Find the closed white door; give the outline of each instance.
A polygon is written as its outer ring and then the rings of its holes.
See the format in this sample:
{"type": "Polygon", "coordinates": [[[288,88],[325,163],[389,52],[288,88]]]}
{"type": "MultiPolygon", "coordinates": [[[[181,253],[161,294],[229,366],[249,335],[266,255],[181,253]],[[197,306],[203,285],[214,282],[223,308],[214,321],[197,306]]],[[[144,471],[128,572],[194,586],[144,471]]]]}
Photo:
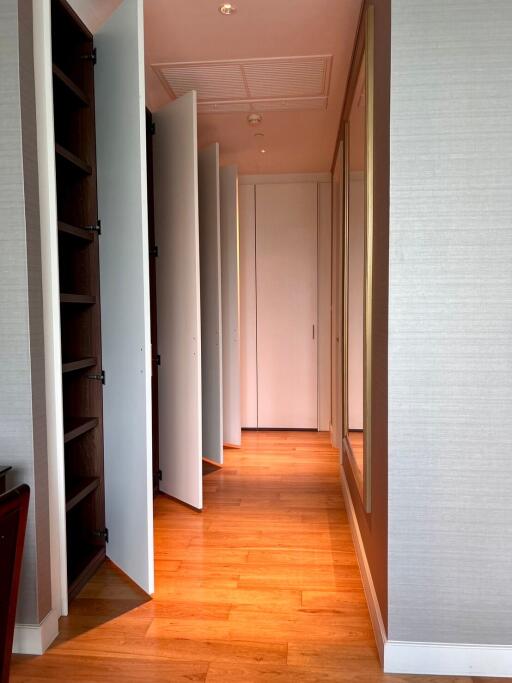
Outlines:
{"type": "Polygon", "coordinates": [[[162,491],[198,509],[202,509],[202,422],[200,281],[198,195],[197,117],[197,98],[194,90],[153,114],[156,130],[154,141],[154,187],[155,231],[159,254],[157,269],[158,348],[162,359],[159,374],[159,450],[162,479],[159,486],[162,491]]]}
{"type": "Polygon", "coordinates": [[[257,376],[258,428],[316,429],[318,425],[317,388],[317,183],[256,185],[256,287],[257,309],[257,376]]]}

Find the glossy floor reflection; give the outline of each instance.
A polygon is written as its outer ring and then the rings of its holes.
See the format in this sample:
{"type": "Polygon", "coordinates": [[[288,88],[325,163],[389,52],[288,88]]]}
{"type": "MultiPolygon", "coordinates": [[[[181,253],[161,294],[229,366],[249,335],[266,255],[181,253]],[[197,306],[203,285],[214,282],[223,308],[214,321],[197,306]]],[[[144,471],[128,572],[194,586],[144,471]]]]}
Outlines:
{"type": "Polygon", "coordinates": [[[340,489],[338,452],[330,447],[328,434],[289,432],[244,433],[242,450],[225,450],[225,467],[204,477],[205,509],[201,514],[162,496],[155,503],[156,594],[150,601],[108,562],[104,565],[71,606],[70,616],[61,620],[61,636],[43,657],[14,657],[11,682],[62,681],[66,683],[142,682],[275,683],[360,682],[471,682],[469,677],[384,676],[381,672],[340,489]]]}

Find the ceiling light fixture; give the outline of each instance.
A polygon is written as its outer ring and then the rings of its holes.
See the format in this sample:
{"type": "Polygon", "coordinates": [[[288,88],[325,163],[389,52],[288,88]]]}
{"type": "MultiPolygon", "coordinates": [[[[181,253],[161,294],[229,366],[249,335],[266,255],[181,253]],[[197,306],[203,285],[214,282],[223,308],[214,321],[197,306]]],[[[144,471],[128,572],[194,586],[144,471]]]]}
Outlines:
{"type": "Polygon", "coordinates": [[[218,7],[219,11],[219,12],[224,15],[230,15],[235,13],[236,11],[236,7],[230,3],[224,3],[218,7]]]}
{"type": "Polygon", "coordinates": [[[263,154],[267,153],[266,152],[266,149],[262,149],[259,151],[263,154]]]}
{"type": "Polygon", "coordinates": [[[252,126],[256,126],[260,124],[263,118],[261,114],[259,113],[250,113],[247,118],[248,124],[252,126]]]}

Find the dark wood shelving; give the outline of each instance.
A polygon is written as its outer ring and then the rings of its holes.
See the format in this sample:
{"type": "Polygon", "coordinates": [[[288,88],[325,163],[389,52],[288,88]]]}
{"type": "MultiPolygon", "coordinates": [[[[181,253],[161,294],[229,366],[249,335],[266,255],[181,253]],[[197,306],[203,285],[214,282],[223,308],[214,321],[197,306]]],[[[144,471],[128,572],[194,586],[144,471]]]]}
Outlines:
{"type": "Polygon", "coordinates": [[[89,99],[81,88],[77,85],[54,63],[52,69],[55,80],[64,87],[67,92],[76,99],[81,106],[89,106],[90,103],[89,99]]]}
{"type": "Polygon", "coordinates": [[[92,167],[72,152],[61,145],[56,143],[55,148],[56,156],[57,160],[60,160],[64,162],[73,169],[90,176],[92,173],[92,167]]]}
{"type": "Polygon", "coordinates": [[[53,101],[57,199],[62,369],[62,388],[64,415],[66,506],[68,593],[70,600],[81,590],[105,558],[105,510],[103,422],[103,384],[99,381],[92,381],[86,376],[102,366],[99,264],[99,243],[95,231],[85,226],[96,226],[98,222],[94,85],[95,51],[93,37],[66,0],[51,0],[51,9],[53,101]]]}
{"type": "Polygon", "coordinates": [[[98,488],[100,481],[98,477],[84,477],[75,481],[74,481],[66,487],[66,512],[70,512],[75,507],[94,491],[98,488]]]}
{"type": "Polygon", "coordinates": [[[67,443],[88,432],[95,428],[98,424],[98,418],[80,418],[64,417],[64,443],[67,443]]]}
{"type": "Polygon", "coordinates": [[[71,601],[74,598],[95,572],[103,561],[106,554],[104,546],[89,545],[84,547],[81,554],[72,558],[68,558],[68,596],[71,601]]]}
{"type": "Polygon", "coordinates": [[[97,359],[92,357],[87,358],[79,359],[65,362],[62,363],[62,373],[68,373],[76,371],[93,367],[97,364],[97,359]]]}
{"type": "Polygon", "coordinates": [[[96,297],[91,295],[64,293],[60,293],[60,300],[61,304],[69,304],[90,305],[96,303],[96,297]]]}
{"type": "Polygon", "coordinates": [[[62,221],[58,221],[58,230],[60,235],[72,237],[87,242],[92,242],[94,238],[94,232],[85,229],[77,226],[71,225],[62,221]]]}

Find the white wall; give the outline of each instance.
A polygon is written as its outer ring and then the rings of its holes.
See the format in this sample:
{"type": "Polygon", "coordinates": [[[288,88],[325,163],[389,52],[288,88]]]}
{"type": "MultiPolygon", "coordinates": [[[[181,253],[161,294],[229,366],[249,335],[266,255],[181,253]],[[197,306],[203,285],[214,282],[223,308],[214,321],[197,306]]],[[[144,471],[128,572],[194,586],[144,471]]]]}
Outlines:
{"type": "Polygon", "coordinates": [[[255,238],[256,220],[255,189],[256,184],[303,182],[316,182],[318,187],[318,297],[318,407],[319,429],[328,431],[330,426],[331,404],[331,352],[330,343],[331,335],[330,302],[331,290],[331,174],[291,174],[287,175],[275,175],[239,176],[240,279],[241,373],[241,391],[242,427],[257,427],[257,359],[256,316],[257,310],[255,272],[255,238]]]}
{"type": "MultiPolygon", "coordinates": [[[[502,674],[512,675],[512,417],[512,3],[508,0],[392,0],[389,357],[389,638],[395,640],[497,645],[486,650],[471,674],[492,675],[500,662],[502,674]]],[[[453,655],[445,664],[445,674],[458,662],[458,675],[468,671],[473,649],[465,647],[465,669],[453,655]]],[[[423,662],[430,672],[437,662],[431,658],[423,662]]]]}
{"type": "Polygon", "coordinates": [[[349,229],[348,252],[348,388],[348,428],[352,430],[363,430],[364,374],[364,293],[365,266],[364,252],[365,248],[364,241],[364,179],[361,173],[353,172],[350,176],[349,229]]]}

